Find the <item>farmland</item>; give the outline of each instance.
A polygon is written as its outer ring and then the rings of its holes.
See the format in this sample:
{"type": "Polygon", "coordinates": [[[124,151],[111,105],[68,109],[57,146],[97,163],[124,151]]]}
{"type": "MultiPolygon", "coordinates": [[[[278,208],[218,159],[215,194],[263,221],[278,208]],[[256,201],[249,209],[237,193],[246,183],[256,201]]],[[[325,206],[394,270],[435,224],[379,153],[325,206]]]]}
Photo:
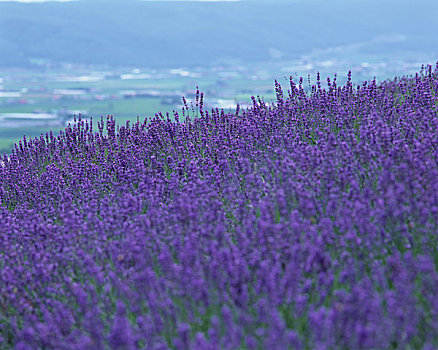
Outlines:
{"type": "MultiPolygon", "coordinates": [[[[336,57],[331,60],[315,55],[296,60],[271,63],[265,62],[249,65],[236,63],[209,68],[204,67],[159,69],[127,67],[115,68],[66,64],[55,66],[41,66],[32,70],[18,69],[0,70],[0,153],[10,153],[14,145],[25,135],[29,137],[38,137],[49,130],[60,131],[72,120],[74,114],[82,113],[84,118],[94,117],[94,121],[102,116],[113,115],[120,126],[127,121],[135,122],[138,115],[142,121],[147,116],[151,118],[159,111],[165,114],[181,108],[183,94],[191,102],[194,97],[194,91],[197,85],[205,94],[205,108],[223,107],[228,111],[235,108],[237,102],[243,107],[251,104],[251,94],[259,95],[267,101],[275,101],[275,93],[272,87],[272,80],[287,82],[290,74],[296,77],[311,75],[314,81],[314,67],[319,66],[322,75],[332,74],[347,64],[352,67],[354,82],[359,83],[363,80],[372,79],[375,75],[380,81],[401,72],[411,74],[421,65],[408,55],[401,57],[399,62],[361,58],[355,58],[351,63],[336,57]],[[32,121],[5,120],[8,113],[51,113],[57,116],[58,125],[32,121]]],[[[345,82],[346,76],[339,75],[338,82],[345,82]]],[[[309,91],[309,85],[305,85],[304,90],[309,91]]]]}

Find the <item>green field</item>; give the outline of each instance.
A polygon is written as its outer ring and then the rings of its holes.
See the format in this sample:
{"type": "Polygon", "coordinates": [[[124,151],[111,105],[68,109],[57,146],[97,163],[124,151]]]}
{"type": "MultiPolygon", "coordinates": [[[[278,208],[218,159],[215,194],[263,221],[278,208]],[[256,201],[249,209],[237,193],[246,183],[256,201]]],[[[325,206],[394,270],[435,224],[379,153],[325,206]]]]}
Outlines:
{"type": "MultiPolygon", "coordinates": [[[[116,121],[119,125],[123,125],[130,119],[131,125],[137,121],[137,115],[142,123],[147,116],[149,120],[154,117],[156,113],[160,112],[165,116],[167,111],[173,121],[173,110],[177,111],[182,118],[182,112],[177,106],[161,104],[162,98],[154,97],[149,98],[139,98],[119,100],[93,101],[74,101],[68,104],[68,108],[74,110],[86,110],[90,113],[85,117],[93,117],[95,131],[97,131],[97,121],[99,121],[101,116],[113,115],[116,121]]],[[[0,154],[6,153],[9,154],[14,144],[23,138],[23,135],[34,138],[51,130],[56,134],[64,128],[53,129],[53,127],[19,127],[15,128],[9,127],[0,128],[0,154]]],[[[45,109],[52,108],[57,109],[67,105],[58,101],[53,101],[53,103],[45,102],[48,104],[39,103],[38,105],[14,107],[4,107],[0,108],[0,113],[32,112],[37,108],[45,109]]],[[[246,101],[250,102],[250,96],[246,95],[238,95],[237,98],[240,102],[246,101]]]]}
{"type": "Polygon", "coordinates": [[[30,137],[34,138],[39,136],[43,133],[48,131],[46,127],[36,127],[23,129],[19,128],[6,128],[2,127],[4,128],[0,128],[0,154],[2,157],[3,153],[9,154],[13,148],[15,143],[18,143],[18,141],[23,139],[23,135],[25,135],[28,140],[30,137]]]}
{"type": "MultiPolygon", "coordinates": [[[[282,74],[278,75],[279,69],[274,74],[273,67],[267,66],[263,68],[263,79],[252,79],[252,75],[248,72],[227,77],[228,68],[225,72],[206,72],[199,78],[180,76],[160,78],[135,80],[129,79],[123,80],[118,78],[116,72],[114,78],[110,77],[100,81],[69,82],[59,81],[59,77],[69,73],[56,71],[50,72],[0,72],[4,76],[9,76],[13,78],[3,81],[3,89],[7,91],[19,91],[25,87],[28,91],[23,94],[23,98],[28,100],[29,104],[6,104],[7,99],[0,98],[0,113],[30,113],[38,110],[47,112],[65,109],[87,111],[85,118],[92,117],[96,122],[103,116],[112,115],[120,126],[130,120],[132,124],[137,122],[137,115],[142,123],[146,117],[151,120],[159,111],[165,116],[167,111],[173,119],[173,109],[182,116],[180,107],[184,95],[189,101],[196,91],[196,85],[204,95],[204,109],[210,110],[216,99],[233,100],[241,104],[252,104],[251,96],[259,96],[268,104],[276,101],[274,78],[282,85],[283,93],[286,98],[289,87],[289,74],[282,74]],[[121,93],[125,90],[157,90],[163,93],[181,94],[179,102],[171,105],[163,103],[164,96],[160,97],[148,97],[122,98],[121,93]],[[54,100],[53,89],[87,89],[90,91],[84,96],[65,96],[54,100]],[[106,100],[97,100],[94,95],[106,95],[106,100]]],[[[65,126],[53,127],[36,127],[27,126],[2,128],[0,122],[0,154],[6,153],[10,154],[15,143],[22,139],[24,134],[28,138],[38,137],[52,130],[56,136],[65,126]]],[[[75,75],[88,75],[92,73],[84,71],[75,75]]],[[[233,112],[233,108],[224,108],[226,113],[233,112]]],[[[304,87],[307,88],[307,78],[305,74],[304,87]]],[[[97,122],[95,126],[97,132],[97,122]]]]}

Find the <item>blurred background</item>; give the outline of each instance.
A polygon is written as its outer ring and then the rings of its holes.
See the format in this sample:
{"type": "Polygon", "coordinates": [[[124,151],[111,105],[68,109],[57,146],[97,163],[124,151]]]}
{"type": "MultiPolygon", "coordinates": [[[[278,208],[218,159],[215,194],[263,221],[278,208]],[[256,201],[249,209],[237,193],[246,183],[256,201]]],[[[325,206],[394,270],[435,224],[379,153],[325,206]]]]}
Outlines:
{"type": "Polygon", "coordinates": [[[0,0],[0,154],[10,154],[14,144],[23,138],[37,137],[51,130],[56,135],[73,121],[73,115],[81,113],[84,120],[92,117],[95,128],[101,116],[113,115],[119,125],[155,117],[155,113],[177,111],[181,114],[182,96],[193,102],[197,85],[204,94],[205,109],[220,107],[227,112],[235,109],[237,102],[245,109],[251,102],[251,95],[260,96],[268,103],[275,100],[275,78],[287,92],[291,75],[296,83],[303,76],[306,87],[315,83],[318,70],[325,87],[328,76],[332,80],[336,72],[338,84],[344,84],[351,69],[354,84],[375,78],[378,82],[400,76],[413,74],[421,69],[422,64],[435,64],[438,59],[438,0],[241,0],[215,1],[147,0],[8,1],[0,0]]]}

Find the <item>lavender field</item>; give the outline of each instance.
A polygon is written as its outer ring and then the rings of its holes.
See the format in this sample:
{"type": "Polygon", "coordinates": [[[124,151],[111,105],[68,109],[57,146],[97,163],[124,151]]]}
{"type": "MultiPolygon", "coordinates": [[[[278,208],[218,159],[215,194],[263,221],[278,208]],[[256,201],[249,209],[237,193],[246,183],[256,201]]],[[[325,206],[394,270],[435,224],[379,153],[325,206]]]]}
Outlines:
{"type": "Polygon", "coordinates": [[[57,136],[51,132],[36,139],[22,140],[0,168],[0,349],[206,349],[428,349],[438,349],[438,63],[425,66],[414,76],[399,77],[376,84],[376,80],[353,86],[350,72],[345,86],[337,86],[336,79],[328,78],[324,88],[319,73],[310,95],[304,91],[302,77],[298,83],[291,78],[287,94],[276,80],[277,101],[269,105],[254,96],[252,107],[229,114],[217,109],[203,110],[203,94],[197,91],[195,107],[185,104],[181,114],[162,116],[133,125],[117,126],[113,117],[101,118],[97,129],[80,118],[57,136]]]}

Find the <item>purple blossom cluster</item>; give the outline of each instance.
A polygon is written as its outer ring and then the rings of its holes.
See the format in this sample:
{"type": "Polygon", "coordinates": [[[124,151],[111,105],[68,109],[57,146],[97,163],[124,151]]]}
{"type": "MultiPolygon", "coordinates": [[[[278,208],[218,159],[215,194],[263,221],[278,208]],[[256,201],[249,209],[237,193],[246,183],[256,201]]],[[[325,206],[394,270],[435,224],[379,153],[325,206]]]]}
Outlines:
{"type": "Polygon", "coordinates": [[[277,101],[268,106],[261,98],[252,97],[253,107],[227,114],[218,109],[203,110],[203,94],[196,94],[196,109],[185,102],[181,117],[174,111],[174,121],[160,113],[151,120],[117,127],[113,116],[98,122],[98,132],[93,132],[93,121],[76,120],[57,136],[51,132],[31,140],[22,139],[0,168],[0,349],[208,349],[438,349],[438,61],[435,69],[428,65],[415,75],[377,83],[375,79],[353,87],[350,73],[344,87],[327,78],[327,88],[322,88],[319,74],[309,94],[291,78],[287,98],[276,80],[277,101]]]}

